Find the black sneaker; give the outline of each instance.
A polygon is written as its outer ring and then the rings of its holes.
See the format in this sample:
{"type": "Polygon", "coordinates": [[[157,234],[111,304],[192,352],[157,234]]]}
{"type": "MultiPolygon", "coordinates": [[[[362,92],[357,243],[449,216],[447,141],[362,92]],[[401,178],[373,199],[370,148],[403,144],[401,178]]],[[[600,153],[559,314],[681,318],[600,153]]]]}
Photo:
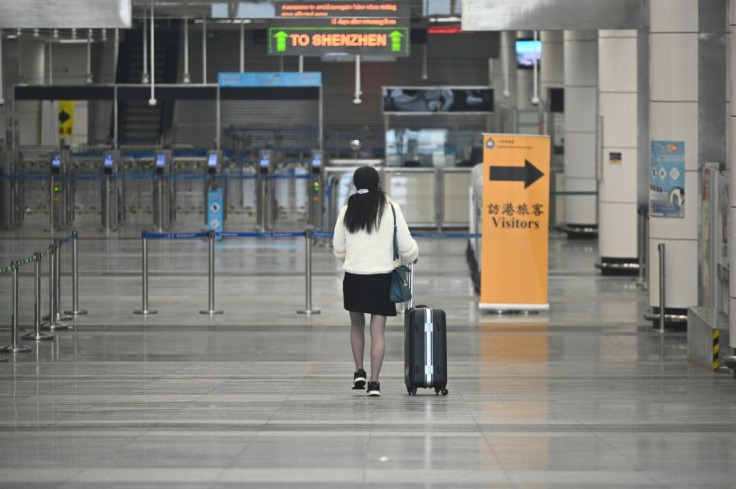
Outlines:
{"type": "Polygon", "coordinates": [[[368,396],[381,396],[380,387],[380,383],[376,381],[372,381],[368,383],[368,385],[367,392],[368,396]]]}
{"type": "Polygon", "coordinates": [[[366,383],[366,373],[364,369],[359,369],[354,373],[353,390],[364,390],[366,383]]]}

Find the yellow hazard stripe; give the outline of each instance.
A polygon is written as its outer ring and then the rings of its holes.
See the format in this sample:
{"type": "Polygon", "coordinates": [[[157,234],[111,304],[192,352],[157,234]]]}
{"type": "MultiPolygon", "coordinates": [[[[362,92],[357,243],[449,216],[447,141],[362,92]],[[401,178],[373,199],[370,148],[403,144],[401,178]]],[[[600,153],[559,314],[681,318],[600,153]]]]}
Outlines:
{"type": "Polygon", "coordinates": [[[719,359],[720,347],[719,343],[720,335],[720,329],[714,329],[713,334],[713,371],[715,371],[719,368],[720,364],[719,359]]]}

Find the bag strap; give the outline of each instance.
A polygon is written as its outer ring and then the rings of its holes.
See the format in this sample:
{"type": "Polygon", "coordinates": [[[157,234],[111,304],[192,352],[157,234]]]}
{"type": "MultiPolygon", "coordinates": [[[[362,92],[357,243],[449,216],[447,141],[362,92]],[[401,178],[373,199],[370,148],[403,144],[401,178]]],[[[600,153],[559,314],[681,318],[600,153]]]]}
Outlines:
{"type": "Polygon", "coordinates": [[[392,204],[390,204],[393,216],[394,223],[393,236],[393,261],[399,260],[398,246],[397,233],[397,228],[396,213],[394,208],[392,204]]]}

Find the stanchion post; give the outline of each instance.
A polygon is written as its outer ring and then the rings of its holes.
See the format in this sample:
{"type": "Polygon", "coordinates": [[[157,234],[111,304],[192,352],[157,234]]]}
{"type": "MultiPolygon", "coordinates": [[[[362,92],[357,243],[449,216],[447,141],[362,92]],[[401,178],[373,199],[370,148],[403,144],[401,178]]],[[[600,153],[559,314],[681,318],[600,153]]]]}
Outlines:
{"type": "Polygon", "coordinates": [[[35,301],[34,308],[34,328],[33,332],[27,334],[22,337],[22,339],[27,340],[39,341],[46,340],[52,340],[55,336],[40,332],[41,326],[41,267],[42,255],[40,252],[36,252],[33,259],[34,263],[34,297],[35,301]]]}
{"type": "Polygon", "coordinates": [[[55,177],[52,172],[52,175],[50,176],[49,185],[49,228],[50,236],[54,236],[54,229],[55,225],[54,218],[54,195],[55,177]]]}
{"type": "Polygon", "coordinates": [[[640,209],[638,214],[639,220],[639,225],[638,229],[639,235],[638,249],[639,255],[639,275],[637,285],[641,286],[643,290],[648,290],[647,277],[647,271],[648,265],[647,261],[648,247],[648,235],[647,210],[643,209],[640,209]]]}
{"type": "Polygon", "coordinates": [[[215,230],[209,230],[208,233],[208,291],[208,310],[201,310],[199,314],[207,314],[212,315],[223,314],[223,310],[215,310],[215,230]]]}
{"type": "Polygon", "coordinates": [[[18,343],[18,317],[19,309],[18,304],[19,300],[18,285],[18,262],[12,262],[12,305],[11,328],[11,344],[0,347],[0,351],[12,353],[30,352],[31,348],[23,346],[18,343]]]}
{"type": "Polygon", "coordinates": [[[296,311],[299,314],[318,314],[322,311],[312,308],[312,287],[311,283],[312,275],[312,235],[314,227],[313,225],[308,225],[305,230],[306,246],[306,304],[305,309],[296,311]]]}
{"type": "Polygon", "coordinates": [[[56,304],[56,312],[55,319],[62,321],[74,319],[73,317],[63,312],[61,302],[61,253],[63,244],[61,239],[56,239],[55,241],[57,245],[56,250],[57,251],[54,263],[54,272],[56,304]]]}
{"type": "Polygon", "coordinates": [[[665,328],[665,303],[666,294],[665,281],[666,277],[665,268],[665,244],[663,243],[658,244],[659,260],[659,312],[659,332],[664,334],[665,328]]]}
{"type": "Polygon", "coordinates": [[[155,314],[158,312],[154,310],[149,310],[148,301],[148,241],[144,234],[142,234],[142,309],[133,312],[136,314],[147,315],[155,314]]]}
{"type": "Polygon", "coordinates": [[[48,322],[42,325],[42,329],[51,331],[60,330],[65,330],[69,329],[69,326],[60,322],[58,316],[58,296],[57,292],[58,284],[55,274],[60,246],[59,245],[59,240],[54,240],[50,250],[49,271],[49,309],[48,322]]]}
{"type": "Polygon", "coordinates": [[[72,279],[73,277],[72,286],[72,295],[73,309],[70,311],[65,311],[66,314],[75,316],[88,314],[86,310],[80,310],[78,302],[79,298],[79,283],[78,260],[78,235],[77,231],[73,231],[72,236],[72,279]]]}
{"type": "Polygon", "coordinates": [[[55,271],[54,262],[56,251],[55,242],[52,242],[50,247],[49,260],[49,284],[48,288],[49,292],[49,312],[48,316],[42,318],[49,321],[49,323],[53,323],[54,317],[55,312],[54,307],[56,303],[56,296],[54,288],[54,269],[55,271]]]}

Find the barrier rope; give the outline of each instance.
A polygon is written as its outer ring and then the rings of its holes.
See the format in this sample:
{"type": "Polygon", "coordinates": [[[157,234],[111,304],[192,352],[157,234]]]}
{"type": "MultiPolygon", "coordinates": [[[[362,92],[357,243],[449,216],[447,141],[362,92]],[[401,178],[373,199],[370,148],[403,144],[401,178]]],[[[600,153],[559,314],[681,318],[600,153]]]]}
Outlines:
{"type": "Polygon", "coordinates": [[[445,238],[454,239],[461,238],[468,239],[482,236],[478,233],[412,233],[412,237],[417,238],[445,238]]]}
{"type": "Polygon", "coordinates": [[[49,246],[49,248],[41,253],[41,257],[44,258],[51,255],[53,252],[53,246],[49,246]]]}
{"type": "MultiPolygon", "coordinates": [[[[9,265],[4,267],[0,267],[0,274],[10,273],[12,271],[28,264],[36,262],[36,258],[35,254],[28,257],[20,259],[14,261],[9,265]]],[[[47,253],[51,251],[50,247],[47,253]]]]}
{"type": "Polygon", "coordinates": [[[317,179],[317,176],[309,174],[303,175],[288,175],[270,174],[266,176],[267,181],[268,180],[312,180],[317,179]]]}
{"type": "Polygon", "coordinates": [[[273,232],[269,233],[247,232],[217,232],[214,236],[225,238],[282,238],[301,237],[305,236],[305,232],[273,232]]]}
{"type": "Polygon", "coordinates": [[[140,237],[147,239],[190,239],[208,237],[208,233],[204,232],[194,233],[158,233],[142,232],[140,237]]]}
{"type": "MultiPolygon", "coordinates": [[[[452,239],[463,238],[467,239],[474,238],[482,236],[477,233],[411,233],[412,237],[417,238],[448,238],[452,239]]],[[[330,232],[318,231],[314,231],[312,234],[313,237],[318,238],[332,238],[334,233],[330,232]]]]}
{"type": "Polygon", "coordinates": [[[60,239],[60,245],[64,245],[74,240],[74,233],[73,233],[68,236],[64,238],[60,239]]]}
{"type": "Polygon", "coordinates": [[[599,193],[596,191],[554,191],[550,192],[551,197],[552,196],[563,195],[596,195],[599,193]]]}

